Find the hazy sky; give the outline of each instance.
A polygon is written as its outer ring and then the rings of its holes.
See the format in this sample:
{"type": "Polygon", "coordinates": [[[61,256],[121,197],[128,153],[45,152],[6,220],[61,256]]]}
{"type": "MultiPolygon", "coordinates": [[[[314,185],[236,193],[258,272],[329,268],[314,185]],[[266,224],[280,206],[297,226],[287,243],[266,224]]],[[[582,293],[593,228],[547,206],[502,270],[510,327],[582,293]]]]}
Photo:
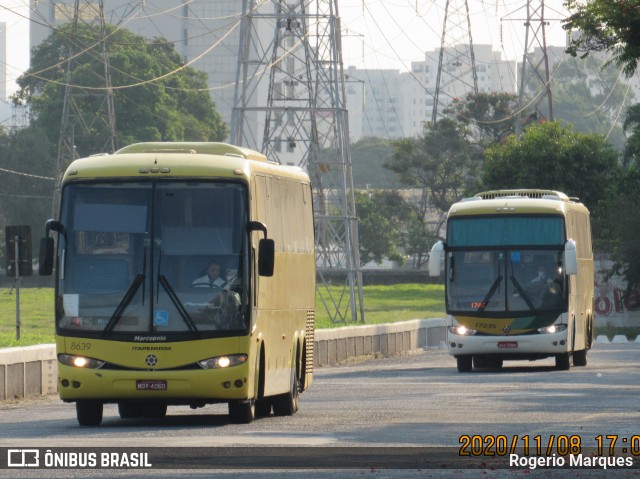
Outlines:
{"type": "MultiPolygon", "coordinates": [[[[411,62],[424,59],[424,52],[440,46],[446,0],[337,0],[343,33],[343,56],[344,66],[354,65],[360,68],[390,68],[409,71],[411,62]]],[[[524,34],[523,19],[526,15],[526,0],[468,0],[472,27],[472,35],[474,44],[491,44],[503,54],[503,59],[520,59],[524,51],[524,34]]],[[[15,88],[14,80],[28,67],[29,48],[28,43],[28,21],[10,12],[15,11],[27,17],[29,0],[0,0],[0,22],[7,22],[7,57],[8,91],[12,92],[15,88]]],[[[562,0],[546,0],[545,5],[545,18],[549,19],[547,30],[547,42],[551,45],[564,45],[564,35],[560,20],[567,15],[562,8],[562,0]]],[[[464,5],[464,0],[449,0],[450,7],[453,11],[455,5],[464,5]]],[[[532,7],[538,8],[541,0],[530,0],[532,7]]]]}

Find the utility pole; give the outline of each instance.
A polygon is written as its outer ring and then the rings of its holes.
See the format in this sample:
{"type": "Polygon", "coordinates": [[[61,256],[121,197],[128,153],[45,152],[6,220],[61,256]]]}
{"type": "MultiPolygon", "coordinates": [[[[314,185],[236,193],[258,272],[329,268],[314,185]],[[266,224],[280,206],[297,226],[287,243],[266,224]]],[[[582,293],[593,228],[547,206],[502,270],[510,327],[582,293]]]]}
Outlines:
{"type": "Polygon", "coordinates": [[[304,168],[311,178],[314,194],[314,216],[316,232],[316,256],[319,279],[317,293],[333,322],[364,322],[362,283],[354,193],[349,146],[348,123],[341,46],[340,20],[337,0],[312,1],[308,0],[244,0],[241,26],[236,87],[231,129],[231,143],[259,149],[271,159],[304,168]],[[340,272],[342,285],[331,287],[327,275],[340,272]]]}
{"type": "Polygon", "coordinates": [[[470,92],[478,93],[477,76],[469,11],[468,0],[446,0],[445,13],[442,32],[435,92],[432,113],[432,123],[436,124],[442,95],[448,98],[445,105],[450,103],[453,98],[460,98],[470,92]]]}
{"type": "Polygon", "coordinates": [[[106,42],[106,27],[104,13],[103,0],[98,0],[96,9],[96,2],[75,0],[72,27],[72,32],[66,65],[65,90],[57,159],[52,216],[57,219],[59,208],[62,177],[68,165],[79,156],[75,146],[75,136],[92,135],[106,138],[104,143],[97,152],[113,153],[117,148],[114,104],[106,42]],[[73,72],[75,65],[81,63],[81,59],[87,55],[99,55],[104,66],[102,74],[104,79],[101,86],[84,86],[75,84],[73,72]],[[98,42],[91,43],[77,35],[78,23],[80,18],[93,18],[98,22],[100,32],[98,42]],[[82,99],[93,98],[97,106],[96,111],[87,112],[82,110],[82,99]],[[96,135],[97,130],[101,135],[96,135]]]}

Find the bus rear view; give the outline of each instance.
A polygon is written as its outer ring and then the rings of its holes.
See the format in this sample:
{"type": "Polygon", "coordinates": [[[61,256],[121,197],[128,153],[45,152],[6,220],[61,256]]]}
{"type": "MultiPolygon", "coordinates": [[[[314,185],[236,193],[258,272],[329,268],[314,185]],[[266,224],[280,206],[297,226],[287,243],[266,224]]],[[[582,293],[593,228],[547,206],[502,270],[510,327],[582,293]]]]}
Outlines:
{"type": "Polygon", "coordinates": [[[594,317],[593,312],[594,284],[589,212],[583,205],[559,192],[543,190],[502,190],[482,193],[453,205],[448,214],[446,240],[435,244],[431,253],[429,269],[432,276],[439,275],[444,261],[447,320],[447,342],[449,353],[455,357],[459,372],[468,372],[474,368],[501,368],[504,360],[534,360],[554,357],[556,369],[569,370],[572,358],[574,366],[585,366],[593,338],[594,317]]]}

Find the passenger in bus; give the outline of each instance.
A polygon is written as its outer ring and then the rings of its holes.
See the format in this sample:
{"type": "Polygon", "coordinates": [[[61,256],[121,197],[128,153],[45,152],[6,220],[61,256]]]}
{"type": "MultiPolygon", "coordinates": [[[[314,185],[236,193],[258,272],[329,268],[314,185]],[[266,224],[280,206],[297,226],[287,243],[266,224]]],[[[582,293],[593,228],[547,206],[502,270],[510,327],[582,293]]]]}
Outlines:
{"type": "Polygon", "coordinates": [[[220,265],[215,259],[209,262],[206,271],[204,275],[194,279],[191,285],[193,287],[219,288],[221,289],[225,287],[226,283],[224,279],[220,277],[220,273],[221,269],[220,265]]]}

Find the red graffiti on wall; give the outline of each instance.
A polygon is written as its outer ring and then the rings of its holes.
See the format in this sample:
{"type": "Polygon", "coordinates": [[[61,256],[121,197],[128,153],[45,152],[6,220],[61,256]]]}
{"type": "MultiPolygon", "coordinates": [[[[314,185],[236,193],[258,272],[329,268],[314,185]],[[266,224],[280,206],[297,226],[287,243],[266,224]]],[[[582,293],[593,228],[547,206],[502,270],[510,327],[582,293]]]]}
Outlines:
{"type": "Polygon", "coordinates": [[[625,311],[635,311],[640,309],[640,291],[636,290],[631,291],[625,298],[624,294],[624,290],[615,287],[610,290],[610,294],[601,295],[596,297],[594,303],[594,307],[595,311],[598,316],[608,316],[612,313],[620,314],[625,311]]]}

